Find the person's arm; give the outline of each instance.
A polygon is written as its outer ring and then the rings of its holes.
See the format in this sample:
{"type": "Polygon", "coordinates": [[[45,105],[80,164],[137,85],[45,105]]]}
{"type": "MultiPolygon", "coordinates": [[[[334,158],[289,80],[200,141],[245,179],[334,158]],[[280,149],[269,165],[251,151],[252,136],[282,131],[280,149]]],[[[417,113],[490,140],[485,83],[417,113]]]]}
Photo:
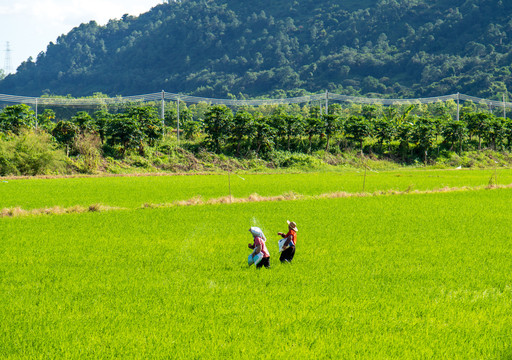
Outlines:
{"type": "Polygon", "coordinates": [[[278,232],[278,235],[282,236],[282,238],[285,238],[286,236],[287,235],[281,232],[278,232]]]}
{"type": "Polygon", "coordinates": [[[285,243],[283,244],[283,248],[285,248],[290,246],[290,245],[291,240],[292,242],[293,236],[291,233],[286,239],[285,243]]]}
{"type": "Polygon", "coordinates": [[[261,245],[257,245],[257,247],[256,245],[252,254],[251,254],[253,257],[261,252],[261,245]]]}

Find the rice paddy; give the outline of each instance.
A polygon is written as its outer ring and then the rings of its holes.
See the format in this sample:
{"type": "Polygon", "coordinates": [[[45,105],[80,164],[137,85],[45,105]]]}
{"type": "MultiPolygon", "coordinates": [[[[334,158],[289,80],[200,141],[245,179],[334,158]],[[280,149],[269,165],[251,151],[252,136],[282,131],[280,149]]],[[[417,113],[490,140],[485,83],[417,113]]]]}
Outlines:
{"type": "Polygon", "coordinates": [[[5,208],[20,207],[25,210],[59,206],[67,208],[78,205],[87,207],[93,204],[101,204],[114,207],[135,208],[147,204],[156,204],[187,200],[199,197],[205,200],[223,197],[231,195],[236,198],[245,198],[254,193],[264,197],[293,193],[312,196],[326,193],[341,192],[356,193],[394,190],[399,191],[430,190],[448,187],[466,187],[486,186],[496,177],[499,184],[512,184],[512,169],[464,170],[416,170],[351,172],[347,171],[332,172],[276,174],[227,174],[178,176],[94,177],[63,178],[43,179],[39,178],[19,179],[6,179],[0,182],[0,209],[5,208]]]}
{"type": "MultiPolygon", "coordinates": [[[[49,206],[86,206],[96,203],[123,208],[48,216],[0,218],[0,358],[170,358],[185,359],[264,358],[308,358],[491,359],[512,357],[512,280],[511,189],[498,189],[363,197],[321,198],[243,203],[213,203],[200,206],[141,207],[145,203],[165,203],[200,195],[206,199],[226,196],[226,176],[195,177],[104,178],[15,180],[0,184],[0,207],[18,206],[25,209],[49,206]],[[250,226],[260,226],[267,236],[272,268],[257,270],[246,265],[250,226]],[[296,257],[290,266],[278,263],[277,232],[286,230],[286,219],[297,221],[299,231],[296,257]],[[22,188],[30,187],[30,194],[24,194],[22,188]],[[3,187],[14,184],[10,193],[3,187]]],[[[241,197],[256,193],[269,197],[291,191],[312,196],[335,191],[360,192],[361,174],[242,175],[239,184],[231,175],[233,195],[241,197]]],[[[368,191],[415,188],[425,190],[450,186],[486,186],[491,172],[432,172],[375,174],[367,178],[368,191]]],[[[503,170],[500,175],[504,185],[509,174],[503,170]]]]}

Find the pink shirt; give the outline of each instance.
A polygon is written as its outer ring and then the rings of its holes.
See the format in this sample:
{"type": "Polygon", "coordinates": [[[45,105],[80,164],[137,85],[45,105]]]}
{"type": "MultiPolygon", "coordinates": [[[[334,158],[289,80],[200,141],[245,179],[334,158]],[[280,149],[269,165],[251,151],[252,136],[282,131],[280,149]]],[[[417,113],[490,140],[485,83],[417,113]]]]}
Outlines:
{"type": "Polygon", "coordinates": [[[261,246],[261,251],[263,255],[263,258],[271,257],[266,246],[265,242],[262,238],[258,237],[254,237],[254,247],[261,246]]]}

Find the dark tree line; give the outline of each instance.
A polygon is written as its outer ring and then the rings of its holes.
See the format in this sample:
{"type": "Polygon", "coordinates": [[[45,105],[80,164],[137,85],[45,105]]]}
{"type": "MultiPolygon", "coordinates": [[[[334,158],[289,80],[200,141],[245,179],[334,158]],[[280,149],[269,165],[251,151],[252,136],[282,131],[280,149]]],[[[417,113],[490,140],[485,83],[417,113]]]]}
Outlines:
{"type": "Polygon", "coordinates": [[[22,130],[36,129],[47,132],[53,136],[56,142],[69,149],[80,135],[89,134],[98,136],[102,144],[111,147],[118,147],[121,157],[129,150],[136,150],[140,155],[144,155],[146,146],[153,146],[162,136],[162,122],[155,107],[151,106],[133,106],[122,112],[112,114],[104,110],[98,110],[91,114],[85,111],[79,111],[68,120],[62,120],[55,122],[55,114],[53,110],[47,109],[36,117],[34,111],[27,105],[21,104],[6,107],[0,113],[0,134],[6,136],[19,134],[22,130]]]}
{"type": "MultiPolygon", "coordinates": [[[[444,150],[459,152],[488,148],[498,151],[512,151],[512,120],[497,116],[488,111],[483,111],[472,103],[463,108],[458,121],[451,113],[454,103],[443,104],[384,107],[376,105],[350,105],[330,104],[328,114],[322,114],[318,107],[298,106],[243,107],[235,111],[223,105],[210,106],[202,105],[187,107],[183,105],[180,111],[180,134],[187,142],[181,145],[193,144],[197,150],[203,148],[213,152],[241,158],[254,157],[270,159],[276,151],[310,154],[320,151],[324,153],[340,153],[352,150],[367,154],[371,153],[405,161],[434,159],[444,150]]],[[[25,129],[37,129],[51,134],[56,142],[67,150],[72,149],[79,137],[90,133],[98,138],[105,155],[123,157],[130,151],[145,156],[147,147],[157,148],[164,132],[176,134],[177,111],[175,107],[168,106],[164,119],[160,119],[158,107],[154,105],[130,106],[116,113],[111,113],[105,110],[79,111],[68,119],[56,121],[54,110],[46,109],[36,117],[32,109],[24,104],[5,107],[0,113],[0,136],[15,136],[25,129]]]]}
{"type": "Polygon", "coordinates": [[[330,108],[331,113],[314,117],[305,117],[301,115],[291,115],[278,111],[269,116],[241,111],[234,113],[225,106],[214,106],[207,112],[204,123],[205,146],[216,152],[234,153],[238,156],[251,151],[264,156],[274,150],[311,153],[312,151],[341,152],[351,149],[356,149],[361,152],[372,152],[407,159],[418,157],[425,161],[430,158],[435,158],[441,150],[448,150],[460,153],[467,150],[479,150],[484,147],[499,151],[512,150],[512,119],[495,116],[489,112],[464,111],[458,121],[445,113],[438,116],[431,114],[420,116],[410,114],[414,106],[407,107],[402,113],[390,107],[380,114],[376,114],[377,107],[365,106],[359,114],[346,114],[340,106],[335,105],[330,108]]]}

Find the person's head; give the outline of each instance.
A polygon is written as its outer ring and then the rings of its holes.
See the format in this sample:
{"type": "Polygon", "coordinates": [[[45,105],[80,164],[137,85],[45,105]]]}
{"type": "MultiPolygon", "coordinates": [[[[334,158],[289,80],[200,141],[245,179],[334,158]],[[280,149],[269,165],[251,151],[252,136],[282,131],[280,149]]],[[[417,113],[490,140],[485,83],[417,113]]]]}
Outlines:
{"type": "Polygon", "coordinates": [[[295,222],[287,220],[288,225],[289,229],[294,231],[297,232],[298,230],[295,222]]]}
{"type": "Polygon", "coordinates": [[[253,237],[257,237],[264,238],[264,236],[262,230],[258,227],[251,227],[249,230],[253,236],[253,237]]]}

